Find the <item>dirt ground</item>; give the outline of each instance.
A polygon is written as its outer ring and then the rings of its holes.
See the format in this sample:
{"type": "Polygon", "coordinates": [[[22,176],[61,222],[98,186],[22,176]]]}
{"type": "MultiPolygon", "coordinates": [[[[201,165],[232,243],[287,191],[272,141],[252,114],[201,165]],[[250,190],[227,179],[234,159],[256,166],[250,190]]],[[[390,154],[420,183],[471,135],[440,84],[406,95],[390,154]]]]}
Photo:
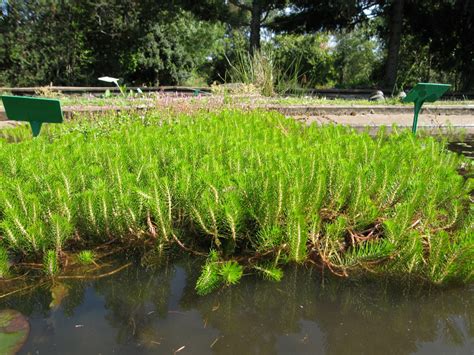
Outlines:
{"type": "MultiPolygon", "coordinates": [[[[353,126],[390,126],[394,124],[401,126],[411,126],[413,121],[413,114],[358,114],[354,115],[331,115],[309,116],[298,116],[297,119],[302,120],[308,123],[317,123],[321,124],[330,123],[335,123],[353,126]]],[[[474,127],[474,115],[443,115],[425,114],[419,116],[418,122],[418,126],[431,127],[449,126],[458,127],[474,127]]]]}
{"type": "Polygon", "coordinates": [[[1,120],[1,117],[0,120],[0,129],[5,128],[10,128],[18,125],[22,123],[14,121],[9,121],[1,120]]]}

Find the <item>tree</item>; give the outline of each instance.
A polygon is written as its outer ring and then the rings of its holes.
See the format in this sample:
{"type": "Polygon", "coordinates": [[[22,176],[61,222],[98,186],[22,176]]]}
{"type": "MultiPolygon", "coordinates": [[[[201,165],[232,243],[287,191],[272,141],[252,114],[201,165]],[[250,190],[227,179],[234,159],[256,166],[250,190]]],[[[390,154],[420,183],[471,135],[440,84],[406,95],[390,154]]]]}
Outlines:
{"type": "Polygon", "coordinates": [[[404,29],[411,34],[420,45],[427,45],[430,57],[430,66],[436,70],[456,73],[457,78],[453,84],[457,89],[466,91],[474,89],[474,42],[473,38],[474,28],[474,0],[443,0],[435,2],[428,0],[406,0],[404,15],[405,20],[404,29]]]}
{"type": "Polygon", "coordinates": [[[342,31],[336,35],[337,44],[335,50],[335,69],[339,75],[339,85],[343,87],[372,87],[378,78],[374,77],[383,61],[381,51],[377,49],[378,43],[377,39],[373,37],[370,28],[366,25],[360,25],[351,31],[342,31]]]}
{"type": "Polygon", "coordinates": [[[133,84],[181,84],[202,66],[204,62],[224,45],[219,42],[224,33],[223,24],[201,21],[171,0],[158,1],[150,0],[133,1],[129,0],[73,0],[69,1],[45,0],[22,1],[18,0],[7,0],[3,5],[0,20],[1,41],[0,56],[0,85],[46,85],[50,83],[70,85],[81,84],[98,84],[97,80],[98,76],[109,75],[120,77],[133,84]]]}
{"type": "Polygon", "coordinates": [[[316,32],[324,30],[349,29],[366,20],[367,18],[365,11],[371,8],[377,4],[377,0],[357,0],[353,1],[341,0],[326,1],[320,0],[294,0],[292,3],[291,11],[287,11],[276,17],[270,27],[278,32],[290,32],[307,33],[316,32]]]}
{"type": "Polygon", "coordinates": [[[398,0],[384,1],[380,0],[375,12],[383,21],[384,25],[380,27],[379,34],[384,41],[387,52],[384,79],[384,85],[387,89],[392,90],[407,82],[412,82],[417,75],[417,81],[437,79],[450,81],[457,90],[468,90],[474,88],[474,42],[471,37],[474,32],[474,0],[443,0],[434,2],[430,0],[398,0]],[[400,50],[407,50],[416,51],[415,55],[406,55],[400,58],[400,50]],[[400,66],[416,75],[410,79],[409,74],[399,72],[400,66]]]}
{"type": "Polygon", "coordinates": [[[399,62],[399,58],[400,46],[402,34],[403,14],[404,0],[391,0],[389,7],[389,30],[388,49],[384,82],[385,86],[388,90],[393,91],[395,87],[397,79],[397,74],[399,62]]]}
{"type": "Polygon", "coordinates": [[[250,20],[249,25],[250,29],[249,48],[249,52],[253,53],[256,49],[260,49],[261,43],[261,31],[262,27],[272,11],[283,8],[289,3],[285,0],[229,0],[230,4],[235,6],[242,11],[250,13],[250,20]]]}
{"type": "Polygon", "coordinates": [[[245,28],[249,28],[249,44],[248,48],[251,53],[256,49],[260,48],[260,36],[261,30],[272,11],[284,7],[288,0],[209,0],[205,0],[197,2],[190,0],[181,0],[180,4],[186,9],[190,11],[200,19],[208,21],[220,21],[228,24],[227,31],[230,35],[233,31],[245,28]]]}
{"type": "Polygon", "coordinates": [[[5,3],[0,19],[0,27],[2,43],[2,49],[0,59],[0,78],[1,84],[29,85],[34,84],[46,85],[53,81],[59,84],[75,84],[86,80],[88,74],[86,69],[92,58],[86,47],[85,39],[80,24],[77,19],[81,10],[72,2],[64,2],[60,7],[56,1],[36,1],[28,2],[17,0],[10,0],[5,3]]]}
{"type": "Polygon", "coordinates": [[[291,34],[275,36],[272,45],[274,53],[274,59],[275,65],[282,72],[283,80],[289,83],[296,80],[298,85],[307,87],[324,86],[330,86],[334,85],[337,79],[334,62],[334,55],[329,45],[330,40],[329,35],[321,33],[306,35],[291,34]]]}

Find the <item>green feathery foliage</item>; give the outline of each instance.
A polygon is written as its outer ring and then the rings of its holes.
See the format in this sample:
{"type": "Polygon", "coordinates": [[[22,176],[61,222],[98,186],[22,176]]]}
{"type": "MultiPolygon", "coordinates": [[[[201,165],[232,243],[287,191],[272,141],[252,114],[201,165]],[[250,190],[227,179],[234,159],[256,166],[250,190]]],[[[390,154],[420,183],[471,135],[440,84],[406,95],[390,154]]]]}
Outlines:
{"type": "Polygon", "coordinates": [[[226,261],[220,265],[219,272],[222,278],[223,282],[227,285],[233,285],[239,282],[243,274],[243,269],[241,265],[234,261],[226,261]]]}
{"type": "Polygon", "coordinates": [[[54,277],[59,271],[59,265],[58,256],[55,250],[49,250],[44,254],[43,263],[43,268],[46,274],[52,277],[54,277]]]}
{"type": "Polygon", "coordinates": [[[0,247],[0,279],[8,277],[9,273],[9,259],[7,251],[2,247],[0,247]]]}
{"type": "Polygon", "coordinates": [[[94,255],[93,251],[87,250],[83,250],[77,254],[77,258],[80,264],[87,265],[94,263],[95,256],[94,255]]]}
{"type": "Polygon", "coordinates": [[[202,268],[201,274],[197,281],[196,286],[196,290],[199,295],[206,295],[214,290],[220,285],[221,281],[221,276],[219,272],[218,256],[216,251],[211,250],[207,259],[202,268]]]}
{"type": "Polygon", "coordinates": [[[283,276],[283,270],[280,268],[276,267],[273,265],[255,265],[254,268],[255,269],[259,271],[263,278],[273,281],[277,281],[277,282],[281,280],[283,276]]]}
{"type": "Polygon", "coordinates": [[[0,244],[15,261],[14,255],[33,261],[43,257],[48,274],[57,273],[59,266],[57,256],[65,252],[78,252],[112,240],[117,243],[166,246],[177,243],[181,247],[209,254],[196,286],[198,293],[205,294],[224,284],[232,284],[238,281],[245,265],[273,281],[281,278],[281,267],[290,262],[317,264],[345,277],[353,272],[367,272],[394,275],[411,275],[437,284],[473,282],[474,210],[470,194],[474,187],[473,162],[446,150],[445,143],[429,137],[415,137],[409,132],[380,133],[374,138],[340,126],[303,126],[276,113],[257,111],[224,110],[218,113],[196,112],[191,115],[166,112],[131,113],[91,119],[80,119],[63,125],[45,126],[41,137],[30,139],[27,126],[0,131],[0,149],[0,244]],[[462,166],[467,175],[463,177],[457,171],[462,166]]]}

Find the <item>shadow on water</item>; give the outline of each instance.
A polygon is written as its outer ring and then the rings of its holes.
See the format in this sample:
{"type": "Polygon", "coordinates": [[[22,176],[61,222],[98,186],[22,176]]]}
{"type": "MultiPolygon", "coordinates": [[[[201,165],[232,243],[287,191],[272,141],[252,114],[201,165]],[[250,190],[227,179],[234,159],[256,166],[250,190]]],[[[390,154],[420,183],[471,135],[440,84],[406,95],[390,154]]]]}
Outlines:
{"type": "Polygon", "coordinates": [[[449,143],[448,144],[448,149],[459,154],[462,154],[471,159],[474,159],[474,140],[468,140],[463,142],[453,141],[449,143]]]}
{"type": "Polygon", "coordinates": [[[67,282],[68,294],[57,308],[51,308],[51,294],[48,288],[37,289],[33,294],[8,299],[0,304],[0,308],[14,308],[28,316],[31,324],[30,336],[21,354],[44,354],[141,354],[172,353],[181,348],[180,354],[271,354],[275,353],[324,354],[472,354],[474,347],[474,287],[466,287],[441,290],[424,288],[417,285],[389,283],[381,280],[360,282],[327,279],[323,284],[318,271],[299,267],[289,267],[280,283],[265,281],[258,277],[246,276],[238,285],[204,297],[197,296],[193,288],[200,269],[200,263],[186,259],[176,262],[169,262],[154,270],[133,266],[109,278],[89,282],[79,281],[67,282]]]}

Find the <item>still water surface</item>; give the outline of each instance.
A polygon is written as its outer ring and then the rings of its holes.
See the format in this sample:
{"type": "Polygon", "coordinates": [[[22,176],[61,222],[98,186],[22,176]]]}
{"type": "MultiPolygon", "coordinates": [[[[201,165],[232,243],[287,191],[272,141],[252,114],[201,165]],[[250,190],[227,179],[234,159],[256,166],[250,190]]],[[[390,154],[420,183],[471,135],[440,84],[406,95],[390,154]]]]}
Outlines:
{"type": "Polygon", "coordinates": [[[277,284],[252,275],[244,277],[238,285],[203,297],[197,296],[194,287],[201,263],[187,259],[166,263],[154,269],[132,266],[110,277],[93,281],[70,281],[64,284],[69,292],[58,307],[51,307],[51,290],[45,286],[28,295],[11,298],[0,303],[0,308],[12,308],[20,311],[29,317],[32,332],[20,354],[171,354],[180,349],[179,354],[452,354],[474,354],[474,286],[441,290],[421,288],[416,284],[395,284],[380,280],[360,283],[326,279],[323,283],[319,271],[300,267],[288,268],[282,281],[277,284]]]}

